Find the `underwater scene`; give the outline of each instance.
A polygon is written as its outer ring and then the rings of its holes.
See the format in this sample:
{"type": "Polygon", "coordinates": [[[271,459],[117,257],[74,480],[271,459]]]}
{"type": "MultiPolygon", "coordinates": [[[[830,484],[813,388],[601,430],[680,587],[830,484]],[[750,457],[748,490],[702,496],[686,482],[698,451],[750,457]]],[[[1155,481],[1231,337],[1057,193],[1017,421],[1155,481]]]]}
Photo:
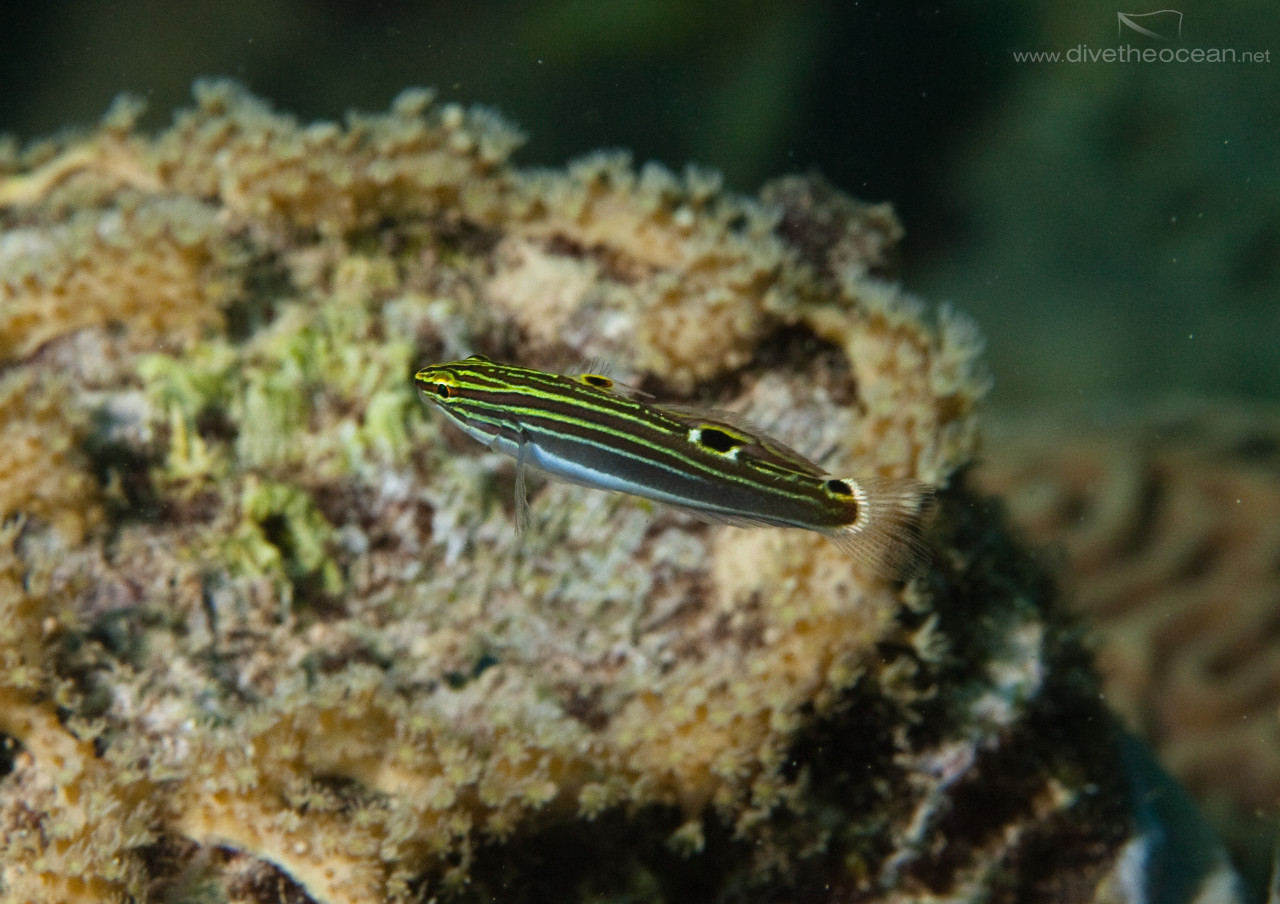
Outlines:
{"type": "Polygon", "coordinates": [[[1280,903],[1280,76],[1280,23],[1271,4],[1243,1],[1174,9],[1038,3],[907,4],[541,0],[364,4],[126,0],[14,8],[0,34],[0,902],[436,902],[679,904],[906,902],[1280,903]]]}

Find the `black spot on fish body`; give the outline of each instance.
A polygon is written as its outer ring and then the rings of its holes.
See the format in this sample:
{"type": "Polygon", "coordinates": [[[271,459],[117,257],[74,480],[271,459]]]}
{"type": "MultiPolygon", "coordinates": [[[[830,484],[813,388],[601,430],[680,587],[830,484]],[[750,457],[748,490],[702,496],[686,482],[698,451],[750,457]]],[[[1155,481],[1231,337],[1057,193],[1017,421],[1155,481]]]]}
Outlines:
{"type": "Polygon", "coordinates": [[[854,493],[853,489],[847,481],[833,478],[826,481],[824,485],[827,492],[833,495],[848,498],[852,497],[854,493]]]}
{"type": "Polygon", "coordinates": [[[697,430],[696,442],[709,450],[722,454],[727,454],[747,444],[746,438],[734,435],[722,429],[711,426],[704,426],[697,430]]]}

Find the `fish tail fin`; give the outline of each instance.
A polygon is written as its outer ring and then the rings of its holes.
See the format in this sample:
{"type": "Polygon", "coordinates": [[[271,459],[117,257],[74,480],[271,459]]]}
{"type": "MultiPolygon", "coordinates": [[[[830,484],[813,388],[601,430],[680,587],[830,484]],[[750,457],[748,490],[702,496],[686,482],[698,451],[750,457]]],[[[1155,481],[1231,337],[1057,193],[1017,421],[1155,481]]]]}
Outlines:
{"type": "Polygon", "coordinates": [[[823,532],[843,550],[878,573],[892,579],[907,580],[926,570],[930,556],[923,534],[923,528],[934,507],[934,488],[920,481],[908,478],[861,477],[842,480],[852,489],[858,513],[853,522],[823,532]]]}

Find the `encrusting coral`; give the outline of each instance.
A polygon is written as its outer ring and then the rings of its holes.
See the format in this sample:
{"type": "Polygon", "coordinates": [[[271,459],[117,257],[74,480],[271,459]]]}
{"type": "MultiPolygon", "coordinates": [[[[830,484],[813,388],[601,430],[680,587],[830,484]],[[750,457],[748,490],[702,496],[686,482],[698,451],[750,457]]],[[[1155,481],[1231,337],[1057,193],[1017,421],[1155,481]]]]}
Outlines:
{"type": "Polygon", "coordinates": [[[0,731],[13,739],[0,792],[0,886],[9,901],[274,900],[286,893],[328,903],[451,896],[459,900],[912,900],[983,893],[993,900],[1121,900],[1142,837],[1085,658],[1036,568],[957,478],[976,446],[975,408],[986,387],[975,329],[945,309],[935,319],[885,278],[900,229],[886,208],[860,205],[813,180],[782,180],[759,202],[727,195],[712,174],[632,168],[623,156],[593,156],[563,171],[523,172],[506,162],[519,136],[489,112],[434,105],[429,92],[405,92],[388,114],[304,128],[225,83],[206,83],[169,130],[151,139],[133,132],[134,105],[120,103],[97,132],[0,160],[0,346],[7,416],[39,441],[5,453],[0,494],[0,731]],[[557,484],[535,486],[533,530],[515,538],[507,467],[425,413],[410,388],[414,365],[476,352],[554,369],[601,357],[662,398],[739,406],[840,473],[915,476],[947,489],[932,531],[933,567],[906,587],[866,572],[819,536],[713,527],[628,498],[557,484]]]}

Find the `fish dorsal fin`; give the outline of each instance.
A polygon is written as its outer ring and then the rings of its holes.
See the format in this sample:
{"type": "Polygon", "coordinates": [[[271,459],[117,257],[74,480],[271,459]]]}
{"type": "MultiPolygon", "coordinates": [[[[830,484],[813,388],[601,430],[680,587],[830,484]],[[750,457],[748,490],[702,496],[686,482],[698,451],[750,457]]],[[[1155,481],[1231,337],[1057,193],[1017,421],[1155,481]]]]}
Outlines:
{"type": "Polygon", "coordinates": [[[567,378],[604,392],[615,394],[628,399],[651,400],[652,396],[614,377],[612,367],[602,359],[590,359],[581,366],[571,369],[563,375],[567,378]]]}
{"type": "Polygon", "coordinates": [[[742,453],[758,460],[770,461],[802,473],[817,477],[825,476],[825,470],[809,459],[785,444],[775,439],[748,418],[730,410],[678,405],[659,405],[660,410],[692,426],[722,426],[747,438],[750,442],[742,447],[742,453]]]}

